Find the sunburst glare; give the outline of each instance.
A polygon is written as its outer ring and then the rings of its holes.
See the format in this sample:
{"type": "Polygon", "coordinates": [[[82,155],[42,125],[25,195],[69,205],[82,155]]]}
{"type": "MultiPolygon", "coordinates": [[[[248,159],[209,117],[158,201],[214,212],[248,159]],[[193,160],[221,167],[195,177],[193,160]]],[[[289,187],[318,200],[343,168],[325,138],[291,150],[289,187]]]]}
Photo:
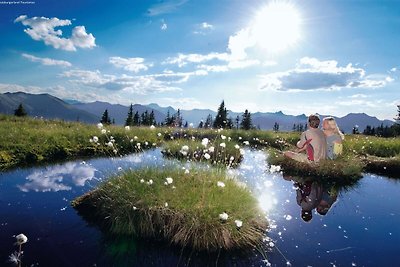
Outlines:
{"type": "Polygon", "coordinates": [[[274,1],[261,9],[256,15],[252,23],[251,30],[255,41],[258,46],[272,53],[280,52],[288,48],[296,43],[300,36],[301,15],[293,3],[282,1],[274,1]]]}

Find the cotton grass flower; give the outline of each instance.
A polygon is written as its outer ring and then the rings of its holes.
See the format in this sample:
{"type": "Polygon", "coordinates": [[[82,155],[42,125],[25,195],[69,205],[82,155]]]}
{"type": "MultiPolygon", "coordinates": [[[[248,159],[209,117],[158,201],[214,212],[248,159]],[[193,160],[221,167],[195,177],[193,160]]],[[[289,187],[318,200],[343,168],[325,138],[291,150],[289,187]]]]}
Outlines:
{"type": "Polygon", "coordinates": [[[282,171],[281,170],[281,166],[277,165],[271,165],[270,168],[270,173],[274,173],[282,171]]]}
{"type": "Polygon", "coordinates": [[[219,219],[223,221],[227,221],[228,217],[229,217],[227,213],[226,212],[222,212],[224,213],[219,214],[219,219]]]}
{"type": "Polygon", "coordinates": [[[107,146],[112,148],[114,146],[112,142],[110,141],[107,143],[106,144],[107,146]]]}
{"type": "Polygon", "coordinates": [[[236,220],[234,221],[236,225],[236,227],[240,228],[241,226],[242,228],[243,222],[241,220],[236,220]]]}
{"type": "Polygon", "coordinates": [[[22,234],[17,235],[16,238],[16,245],[21,245],[27,242],[28,240],[28,239],[25,235],[21,233],[22,234]]]}
{"type": "Polygon", "coordinates": [[[166,178],[166,183],[168,184],[172,184],[173,182],[173,178],[169,177],[166,178]]]}
{"type": "Polygon", "coordinates": [[[243,141],[243,144],[246,145],[250,145],[249,142],[250,141],[243,141]]]}
{"type": "Polygon", "coordinates": [[[149,180],[148,180],[147,184],[150,185],[154,184],[153,183],[153,180],[151,179],[149,180]]]}
{"type": "Polygon", "coordinates": [[[218,181],[217,184],[218,187],[224,188],[225,187],[225,183],[220,181],[218,181]]]}
{"type": "Polygon", "coordinates": [[[215,150],[214,146],[212,146],[207,150],[211,153],[214,153],[215,150]]]}
{"type": "Polygon", "coordinates": [[[96,143],[100,140],[99,139],[97,136],[93,136],[92,140],[94,140],[92,141],[96,143]]]}
{"type": "Polygon", "coordinates": [[[153,124],[152,126],[151,124],[150,129],[152,129],[152,130],[156,128],[153,124]]]}
{"type": "Polygon", "coordinates": [[[102,129],[103,128],[103,124],[102,123],[98,123],[97,125],[98,129],[102,129]]]}
{"type": "Polygon", "coordinates": [[[240,149],[240,147],[237,143],[235,146],[236,149],[240,149]]]}
{"type": "Polygon", "coordinates": [[[201,143],[204,147],[208,147],[207,146],[209,142],[209,139],[207,138],[203,138],[201,143]]]}
{"type": "Polygon", "coordinates": [[[220,146],[223,148],[227,147],[226,146],[226,144],[224,143],[220,143],[220,146]]]}
{"type": "Polygon", "coordinates": [[[205,159],[208,160],[212,157],[207,153],[205,153],[204,156],[205,159]]]}
{"type": "Polygon", "coordinates": [[[125,126],[125,130],[129,131],[130,130],[130,126],[125,126]]]}
{"type": "Polygon", "coordinates": [[[227,139],[225,138],[227,137],[221,134],[221,139],[223,140],[227,139]]]}
{"type": "Polygon", "coordinates": [[[104,134],[108,133],[107,132],[107,130],[105,129],[101,129],[101,133],[104,134]]]}
{"type": "Polygon", "coordinates": [[[160,137],[163,135],[160,133],[158,133],[157,136],[160,137]]]}

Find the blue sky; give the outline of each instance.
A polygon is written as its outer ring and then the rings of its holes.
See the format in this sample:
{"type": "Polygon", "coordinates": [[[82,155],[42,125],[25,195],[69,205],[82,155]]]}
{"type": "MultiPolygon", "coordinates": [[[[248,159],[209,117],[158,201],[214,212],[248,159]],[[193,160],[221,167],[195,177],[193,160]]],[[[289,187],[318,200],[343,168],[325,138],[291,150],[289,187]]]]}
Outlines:
{"type": "Polygon", "coordinates": [[[0,31],[2,38],[0,45],[0,93],[22,91],[33,93],[49,93],[64,99],[76,99],[84,102],[101,101],[125,104],[136,103],[145,104],[152,103],[184,109],[199,108],[216,109],[223,98],[230,110],[243,111],[247,108],[252,112],[262,111],[267,112],[283,111],[288,114],[316,113],[342,116],[351,112],[364,112],[382,119],[392,119],[396,113],[396,104],[400,104],[399,84],[400,52],[400,7],[400,1],[307,0],[303,1],[278,0],[272,1],[250,0],[186,0],[142,1],[126,0],[114,1],[39,0],[32,2],[14,1],[0,1],[0,31]]]}

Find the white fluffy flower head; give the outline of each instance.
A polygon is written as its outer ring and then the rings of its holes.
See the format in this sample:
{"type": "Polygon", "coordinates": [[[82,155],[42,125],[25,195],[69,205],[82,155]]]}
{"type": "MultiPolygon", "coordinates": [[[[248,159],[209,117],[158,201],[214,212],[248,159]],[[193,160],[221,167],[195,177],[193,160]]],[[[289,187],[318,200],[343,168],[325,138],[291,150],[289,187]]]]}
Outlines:
{"type": "Polygon", "coordinates": [[[228,215],[226,212],[224,212],[220,214],[219,215],[220,220],[225,221],[227,220],[229,216],[228,215]]]}
{"type": "Polygon", "coordinates": [[[17,245],[21,245],[27,242],[28,240],[28,239],[25,235],[21,233],[22,234],[17,235],[16,238],[16,243],[17,245]]]}
{"type": "Polygon", "coordinates": [[[243,222],[241,220],[236,220],[234,221],[236,225],[236,227],[240,228],[241,226],[242,228],[243,222]]]}
{"type": "Polygon", "coordinates": [[[166,178],[166,183],[168,184],[172,184],[173,182],[173,178],[169,177],[166,178]]]}

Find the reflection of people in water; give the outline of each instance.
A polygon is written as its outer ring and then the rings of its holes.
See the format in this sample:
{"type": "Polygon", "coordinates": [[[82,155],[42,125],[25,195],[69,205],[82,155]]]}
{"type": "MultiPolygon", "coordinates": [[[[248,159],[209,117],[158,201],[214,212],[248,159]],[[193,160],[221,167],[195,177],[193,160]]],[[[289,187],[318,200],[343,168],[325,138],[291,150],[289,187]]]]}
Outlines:
{"type": "Polygon", "coordinates": [[[325,186],[317,182],[316,179],[313,181],[306,181],[301,178],[284,175],[283,178],[288,181],[292,180],[296,189],[296,197],[297,203],[301,208],[301,218],[306,222],[311,221],[313,216],[312,214],[314,209],[316,209],[317,213],[324,216],[330,210],[333,205],[337,200],[338,194],[337,188],[330,186],[325,186]]]}
{"type": "Polygon", "coordinates": [[[337,190],[332,187],[330,190],[323,190],[320,202],[316,208],[316,209],[318,213],[319,214],[323,216],[327,214],[327,213],[336,201],[338,196],[338,194],[337,190]]]}
{"type": "Polygon", "coordinates": [[[298,204],[301,208],[301,217],[305,222],[309,222],[312,218],[312,213],[313,209],[317,207],[321,200],[321,198],[323,187],[316,182],[309,181],[305,182],[296,182],[295,184],[297,187],[296,192],[297,194],[296,199],[298,204]]]}

